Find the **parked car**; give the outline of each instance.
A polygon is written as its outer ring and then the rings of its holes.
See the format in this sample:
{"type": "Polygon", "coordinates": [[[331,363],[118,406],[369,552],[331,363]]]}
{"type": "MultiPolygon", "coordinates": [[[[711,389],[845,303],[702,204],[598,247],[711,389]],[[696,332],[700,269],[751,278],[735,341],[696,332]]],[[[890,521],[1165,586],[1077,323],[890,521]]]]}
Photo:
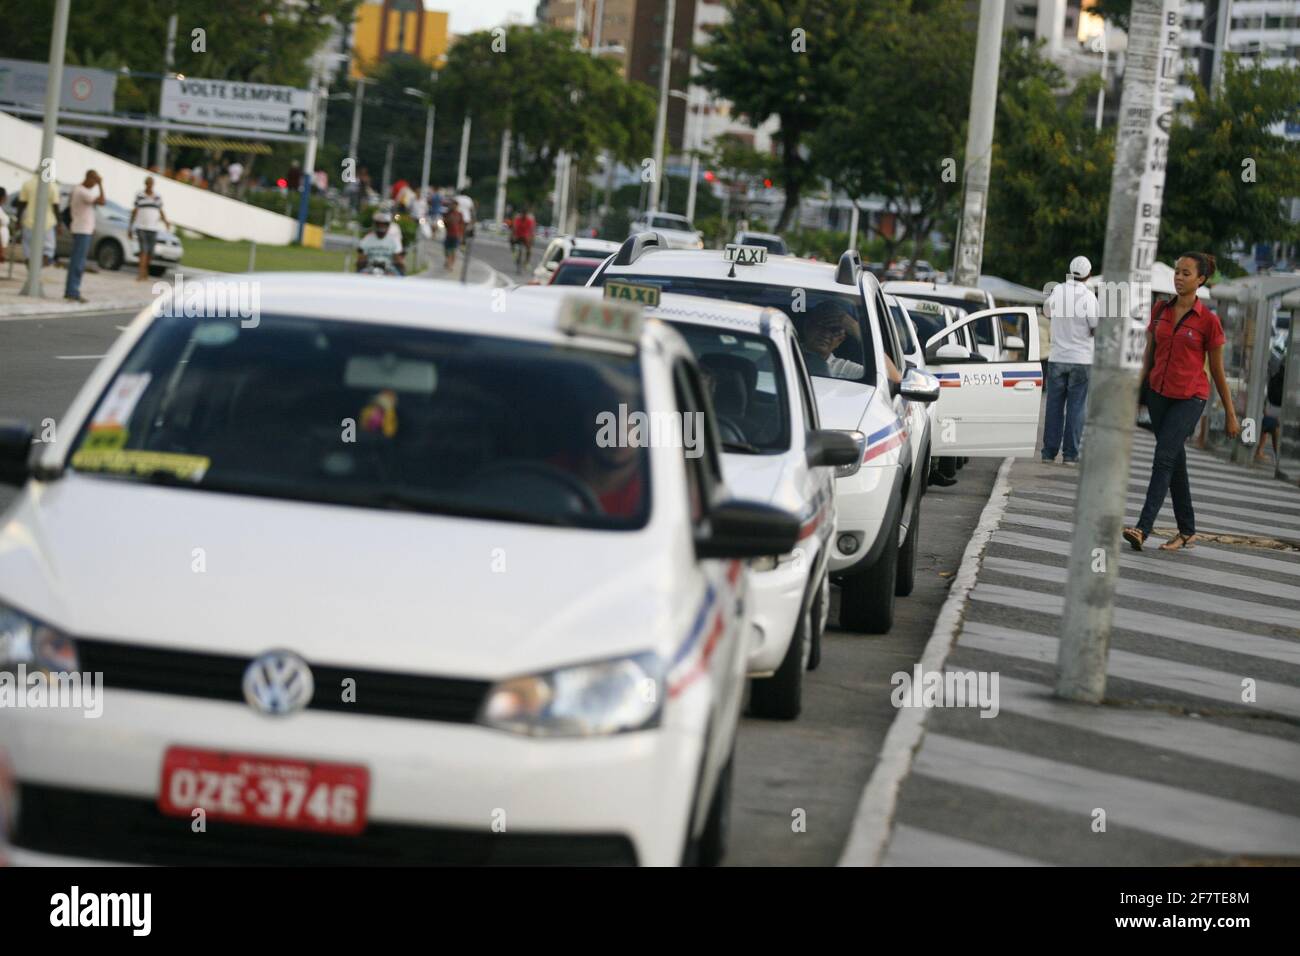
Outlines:
{"type": "Polygon", "coordinates": [[[790,251],[784,239],[775,234],[748,230],[742,230],[737,232],[732,241],[734,244],[749,245],[758,245],[764,247],[773,255],[789,255],[790,251]]]}
{"type": "MultiPolygon", "coordinates": [[[[119,270],[124,265],[133,266],[139,263],[139,246],[133,231],[128,227],[132,210],[111,201],[95,208],[96,224],[89,256],[102,270],[119,270]]],[[[151,274],[162,275],[169,266],[179,265],[183,255],[183,247],[179,236],[170,229],[160,229],[158,234],[150,267],[151,274]]],[[[56,238],[56,257],[65,260],[71,255],[72,235],[67,229],[60,229],[56,238]]],[[[67,207],[67,190],[61,189],[60,209],[67,207]]]]}
{"type": "Polygon", "coordinates": [[[664,237],[664,248],[677,249],[703,249],[703,234],[695,229],[690,220],[683,216],[660,212],[644,212],[631,222],[629,229],[629,237],[648,231],[653,231],[664,237]]]}

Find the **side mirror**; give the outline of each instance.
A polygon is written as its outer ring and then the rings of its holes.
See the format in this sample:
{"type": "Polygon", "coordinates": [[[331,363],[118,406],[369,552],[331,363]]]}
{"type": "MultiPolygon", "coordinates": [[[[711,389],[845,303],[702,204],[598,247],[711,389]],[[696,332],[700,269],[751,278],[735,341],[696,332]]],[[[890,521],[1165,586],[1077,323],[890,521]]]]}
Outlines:
{"type": "Polygon", "coordinates": [[[33,435],[32,429],[26,423],[11,421],[0,421],[0,483],[20,487],[25,483],[30,474],[28,462],[31,451],[33,435]]]}
{"type": "Polygon", "coordinates": [[[909,368],[903,377],[900,387],[900,394],[907,400],[925,403],[937,402],[940,392],[940,381],[934,376],[920,369],[909,368]]]}
{"type": "Polygon", "coordinates": [[[1022,337],[1014,335],[1010,335],[1005,338],[1004,343],[1004,348],[1008,350],[1022,350],[1026,348],[1025,343],[1022,337]]]}
{"type": "Polygon", "coordinates": [[[935,353],[936,358],[940,360],[945,360],[966,361],[970,359],[971,354],[970,350],[960,345],[953,343],[946,343],[938,348],[935,353]]]}
{"type": "Polygon", "coordinates": [[[821,429],[807,433],[806,446],[806,459],[809,467],[844,467],[861,461],[863,452],[853,434],[861,436],[861,432],[855,433],[832,429],[821,429]]]}
{"type": "Polygon", "coordinates": [[[742,559],[786,554],[794,549],[798,541],[800,522],[796,516],[784,510],[766,504],[748,501],[726,500],[715,505],[711,510],[705,525],[695,536],[695,550],[698,557],[709,559],[742,559]]]}

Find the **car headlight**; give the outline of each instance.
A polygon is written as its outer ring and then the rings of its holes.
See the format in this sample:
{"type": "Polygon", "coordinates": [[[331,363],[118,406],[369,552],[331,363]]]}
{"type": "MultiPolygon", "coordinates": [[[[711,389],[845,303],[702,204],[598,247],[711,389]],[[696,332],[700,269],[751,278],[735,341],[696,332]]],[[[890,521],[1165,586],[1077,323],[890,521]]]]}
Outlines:
{"type": "Polygon", "coordinates": [[[19,665],[25,665],[30,670],[67,673],[79,671],[79,659],[75,641],[44,624],[0,603],[0,673],[15,673],[19,665]]]}
{"type": "Polygon", "coordinates": [[[479,722],[494,728],[531,736],[574,737],[608,735],[658,726],[661,710],[662,667],[657,656],[647,653],[558,669],[550,672],[507,679],[491,687],[480,713],[479,722]]]}

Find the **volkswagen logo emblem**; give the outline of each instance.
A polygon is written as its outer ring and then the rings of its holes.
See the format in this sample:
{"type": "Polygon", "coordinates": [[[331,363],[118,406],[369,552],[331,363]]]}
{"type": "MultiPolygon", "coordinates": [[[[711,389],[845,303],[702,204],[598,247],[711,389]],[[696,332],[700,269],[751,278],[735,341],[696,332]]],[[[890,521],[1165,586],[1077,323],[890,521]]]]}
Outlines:
{"type": "Polygon", "coordinates": [[[263,654],[253,660],[245,671],[242,684],[245,700],[255,709],[267,715],[278,716],[296,712],[307,706],[314,694],[314,680],[310,669],[305,661],[293,653],[285,651],[272,651],[263,654]]]}

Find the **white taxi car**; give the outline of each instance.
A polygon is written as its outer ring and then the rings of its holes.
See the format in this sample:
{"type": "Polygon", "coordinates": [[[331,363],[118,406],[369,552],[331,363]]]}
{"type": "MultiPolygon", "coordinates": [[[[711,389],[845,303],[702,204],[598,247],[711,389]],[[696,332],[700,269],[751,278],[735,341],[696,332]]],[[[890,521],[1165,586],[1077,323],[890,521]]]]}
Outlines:
{"type": "Polygon", "coordinates": [[[552,237],[544,249],[537,266],[533,270],[531,284],[545,285],[550,283],[561,263],[567,258],[593,258],[602,260],[617,251],[619,243],[608,240],[569,235],[552,237]]]}
{"type": "MultiPolygon", "coordinates": [[[[902,280],[890,280],[882,284],[885,292],[918,300],[926,300],[957,309],[962,316],[995,308],[996,303],[991,293],[976,287],[949,284],[936,281],[902,280]]],[[[969,333],[975,341],[976,348],[990,361],[999,361],[1007,358],[1008,345],[1003,342],[1003,331],[998,322],[985,317],[969,326],[969,333]]]]}
{"type": "Polygon", "coordinates": [[[745,684],[750,616],[747,559],[790,553],[799,538],[795,515],[729,498],[702,374],[684,340],[667,325],[605,303],[522,302],[499,314],[490,291],[356,277],[262,275],[256,322],[217,317],[211,297],[198,317],[146,308],[113,345],[59,423],[60,440],[31,448],[28,428],[0,428],[0,479],[23,489],[0,521],[0,672],[103,681],[99,717],[78,706],[0,708],[1,811],[13,863],[642,863],[715,862],[722,853],[734,741],[745,684]],[[704,414],[701,454],[621,434],[631,416],[653,419],[704,414]]]}
{"type": "Polygon", "coordinates": [[[882,634],[892,626],[896,594],[910,594],[915,576],[916,538],[909,533],[919,517],[921,495],[928,476],[929,420],[923,405],[938,399],[938,382],[921,370],[909,369],[877,280],[862,268],[857,252],[846,252],[837,266],[791,257],[770,257],[763,247],[730,246],[720,251],[683,252],[662,248],[653,232],[627,239],[617,254],[592,277],[593,286],[615,280],[658,287],[662,292],[723,299],[779,309],[790,318],[799,340],[801,354],[813,381],[822,426],[862,432],[867,439],[859,471],[836,480],[837,528],[830,556],[831,575],[841,586],[840,625],[847,629],[882,634]]]}

